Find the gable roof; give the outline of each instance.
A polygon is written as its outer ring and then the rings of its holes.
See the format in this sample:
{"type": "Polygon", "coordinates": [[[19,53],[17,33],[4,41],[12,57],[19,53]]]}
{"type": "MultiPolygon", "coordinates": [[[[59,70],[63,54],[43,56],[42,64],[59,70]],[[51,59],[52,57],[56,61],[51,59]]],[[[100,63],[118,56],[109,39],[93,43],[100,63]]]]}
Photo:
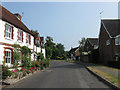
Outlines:
{"type": "Polygon", "coordinates": [[[120,34],[120,19],[113,19],[109,20],[111,19],[106,19],[105,21],[105,19],[101,21],[108,34],[112,37],[114,37],[120,34]]]}
{"type": "Polygon", "coordinates": [[[23,23],[22,21],[18,20],[18,18],[13,14],[2,6],[0,4],[0,9],[2,9],[2,14],[0,14],[0,19],[2,19],[2,20],[7,22],[22,30],[23,30],[28,33],[32,35],[34,35],[23,23]]]}
{"type": "Polygon", "coordinates": [[[77,48],[70,48],[72,49],[68,52],[70,53],[74,52],[80,47],[75,47],[77,48]]]}
{"type": "Polygon", "coordinates": [[[87,39],[93,47],[93,45],[98,45],[98,38],[87,38],[87,39]]]}

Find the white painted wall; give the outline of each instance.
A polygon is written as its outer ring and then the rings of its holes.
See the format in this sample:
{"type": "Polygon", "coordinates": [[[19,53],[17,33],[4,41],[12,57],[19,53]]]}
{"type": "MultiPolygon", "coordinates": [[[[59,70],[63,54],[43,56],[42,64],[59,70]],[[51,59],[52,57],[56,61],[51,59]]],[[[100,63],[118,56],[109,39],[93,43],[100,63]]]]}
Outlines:
{"type": "Polygon", "coordinates": [[[46,55],[45,49],[46,48],[42,49],[42,51],[45,59],[46,57],[46,55]]]}
{"type": "MultiPolygon", "coordinates": [[[[34,47],[34,51],[38,53],[41,52],[41,47],[37,47],[37,49],[35,45],[34,47]]],[[[44,58],[46,58],[45,49],[46,48],[42,49],[42,52],[44,56],[44,58]]]]}
{"type": "MultiPolygon", "coordinates": [[[[17,28],[12,25],[14,28],[13,27],[14,31],[14,40],[12,39],[8,39],[4,37],[5,24],[8,22],[3,21],[0,19],[0,42],[5,43],[11,44],[15,44],[15,43],[20,45],[21,46],[27,46],[29,48],[33,50],[34,46],[33,47],[34,42],[34,38],[31,34],[31,45],[27,44],[26,41],[26,32],[23,32],[23,42],[19,41],[17,41],[17,36],[18,28],[17,28]]],[[[9,47],[11,46],[0,45],[0,63],[1,65],[3,60],[4,54],[4,47],[9,47]]],[[[31,60],[33,60],[33,53],[31,56],[31,60]]],[[[12,24],[10,24],[10,25],[11,25],[12,24]]],[[[9,24],[9,23],[8,23],[8,24],[9,24]]]]}

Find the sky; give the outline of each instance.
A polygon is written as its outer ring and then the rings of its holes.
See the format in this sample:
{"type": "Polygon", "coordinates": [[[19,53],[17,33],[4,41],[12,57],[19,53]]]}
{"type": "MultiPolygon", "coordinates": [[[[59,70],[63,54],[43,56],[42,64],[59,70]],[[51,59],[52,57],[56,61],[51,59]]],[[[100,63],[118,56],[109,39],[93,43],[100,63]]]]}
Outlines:
{"type": "Polygon", "coordinates": [[[46,39],[46,36],[51,36],[53,39],[55,43],[60,43],[64,44],[65,48],[65,50],[70,50],[72,46],[73,48],[78,46],[79,45],[78,41],[81,40],[82,37],[89,38],[97,38],[99,35],[100,27],[100,23],[101,19],[117,19],[118,17],[118,3],[116,2],[2,2],[2,5],[11,12],[14,13],[18,13],[22,15],[22,20],[25,25],[31,30],[38,30],[40,34],[40,36],[44,36],[46,39]],[[101,17],[100,19],[100,12],[102,12],[101,17]],[[24,12],[23,16],[22,13],[22,12],[24,12]]]}

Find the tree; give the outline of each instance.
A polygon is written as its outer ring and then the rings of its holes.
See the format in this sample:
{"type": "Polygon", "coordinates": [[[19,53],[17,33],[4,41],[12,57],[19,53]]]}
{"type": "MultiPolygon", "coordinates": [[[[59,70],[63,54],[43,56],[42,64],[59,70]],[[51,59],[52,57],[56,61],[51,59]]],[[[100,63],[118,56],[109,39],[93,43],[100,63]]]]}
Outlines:
{"type": "Polygon", "coordinates": [[[64,51],[63,58],[63,59],[67,59],[68,55],[68,51],[64,51]]]}
{"type": "Polygon", "coordinates": [[[46,56],[49,60],[52,56],[52,49],[50,47],[46,47],[46,56]]]}
{"type": "Polygon", "coordinates": [[[79,42],[79,46],[80,58],[82,61],[83,57],[84,47],[86,39],[86,38],[83,37],[79,42]]]}
{"type": "Polygon", "coordinates": [[[64,45],[63,45],[60,43],[59,42],[56,46],[57,50],[57,55],[60,57],[62,57],[64,53],[64,45]]]}
{"type": "Polygon", "coordinates": [[[53,48],[55,44],[53,41],[53,38],[49,36],[46,37],[46,41],[45,45],[46,47],[50,47],[53,48]]]}
{"type": "Polygon", "coordinates": [[[38,32],[38,30],[31,30],[32,33],[37,34],[38,32]]]}
{"type": "Polygon", "coordinates": [[[49,36],[47,36],[46,39],[45,47],[46,51],[46,57],[50,59],[61,59],[65,58],[63,59],[67,58],[67,57],[66,53],[64,49],[65,49],[63,44],[59,43],[56,45],[57,44],[53,42],[53,38],[49,36]]]}
{"type": "Polygon", "coordinates": [[[83,37],[79,42],[79,46],[80,52],[83,52],[84,51],[84,47],[86,39],[86,38],[83,37]]]}
{"type": "Polygon", "coordinates": [[[56,44],[53,42],[53,38],[49,36],[47,36],[46,39],[45,47],[46,51],[46,57],[49,59],[52,57],[53,51],[56,44]]]}

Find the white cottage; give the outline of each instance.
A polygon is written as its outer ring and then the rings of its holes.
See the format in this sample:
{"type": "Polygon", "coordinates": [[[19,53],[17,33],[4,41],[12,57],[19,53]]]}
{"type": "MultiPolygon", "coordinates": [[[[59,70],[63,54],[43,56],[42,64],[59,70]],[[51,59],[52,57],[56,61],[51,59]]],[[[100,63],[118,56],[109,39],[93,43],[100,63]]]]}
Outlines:
{"type": "MultiPolygon", "coordinates": [[[[3,64],[3,60],[5,63],[5,65],[9,66],[7,67],[12,67],[12,64],[11,64],[13,60],[13,49],[12,45],[15,44],[19,44],[21,46],[27,46],[33,53],[31,55],[31,60],[35,60],[35,56],[34,58],[35,55],[34,55],[36,51],[35,49],[34,38],[35,38],[33,33],[25,26],[21,20],[21,14],[20,16],[17,12],[17,14],[13,14],[2,6],[0,4],[0,11],[2,8],[2,15],[0,12],[0,65],[3,64]]],[[[45,56],[45,51],[44,54],[45,56]]]]}
{"type": "Polygon", "coordinates": [[[35,36],[34,43],[34,58],[35,60],[39,59],[38,54],[40,52],[42,52],[44,56],[45,59],[45,52],[44,41],[44,37],[40,37],[39,33],[35,33],[35,34],[34,38],[35,36]]]}

